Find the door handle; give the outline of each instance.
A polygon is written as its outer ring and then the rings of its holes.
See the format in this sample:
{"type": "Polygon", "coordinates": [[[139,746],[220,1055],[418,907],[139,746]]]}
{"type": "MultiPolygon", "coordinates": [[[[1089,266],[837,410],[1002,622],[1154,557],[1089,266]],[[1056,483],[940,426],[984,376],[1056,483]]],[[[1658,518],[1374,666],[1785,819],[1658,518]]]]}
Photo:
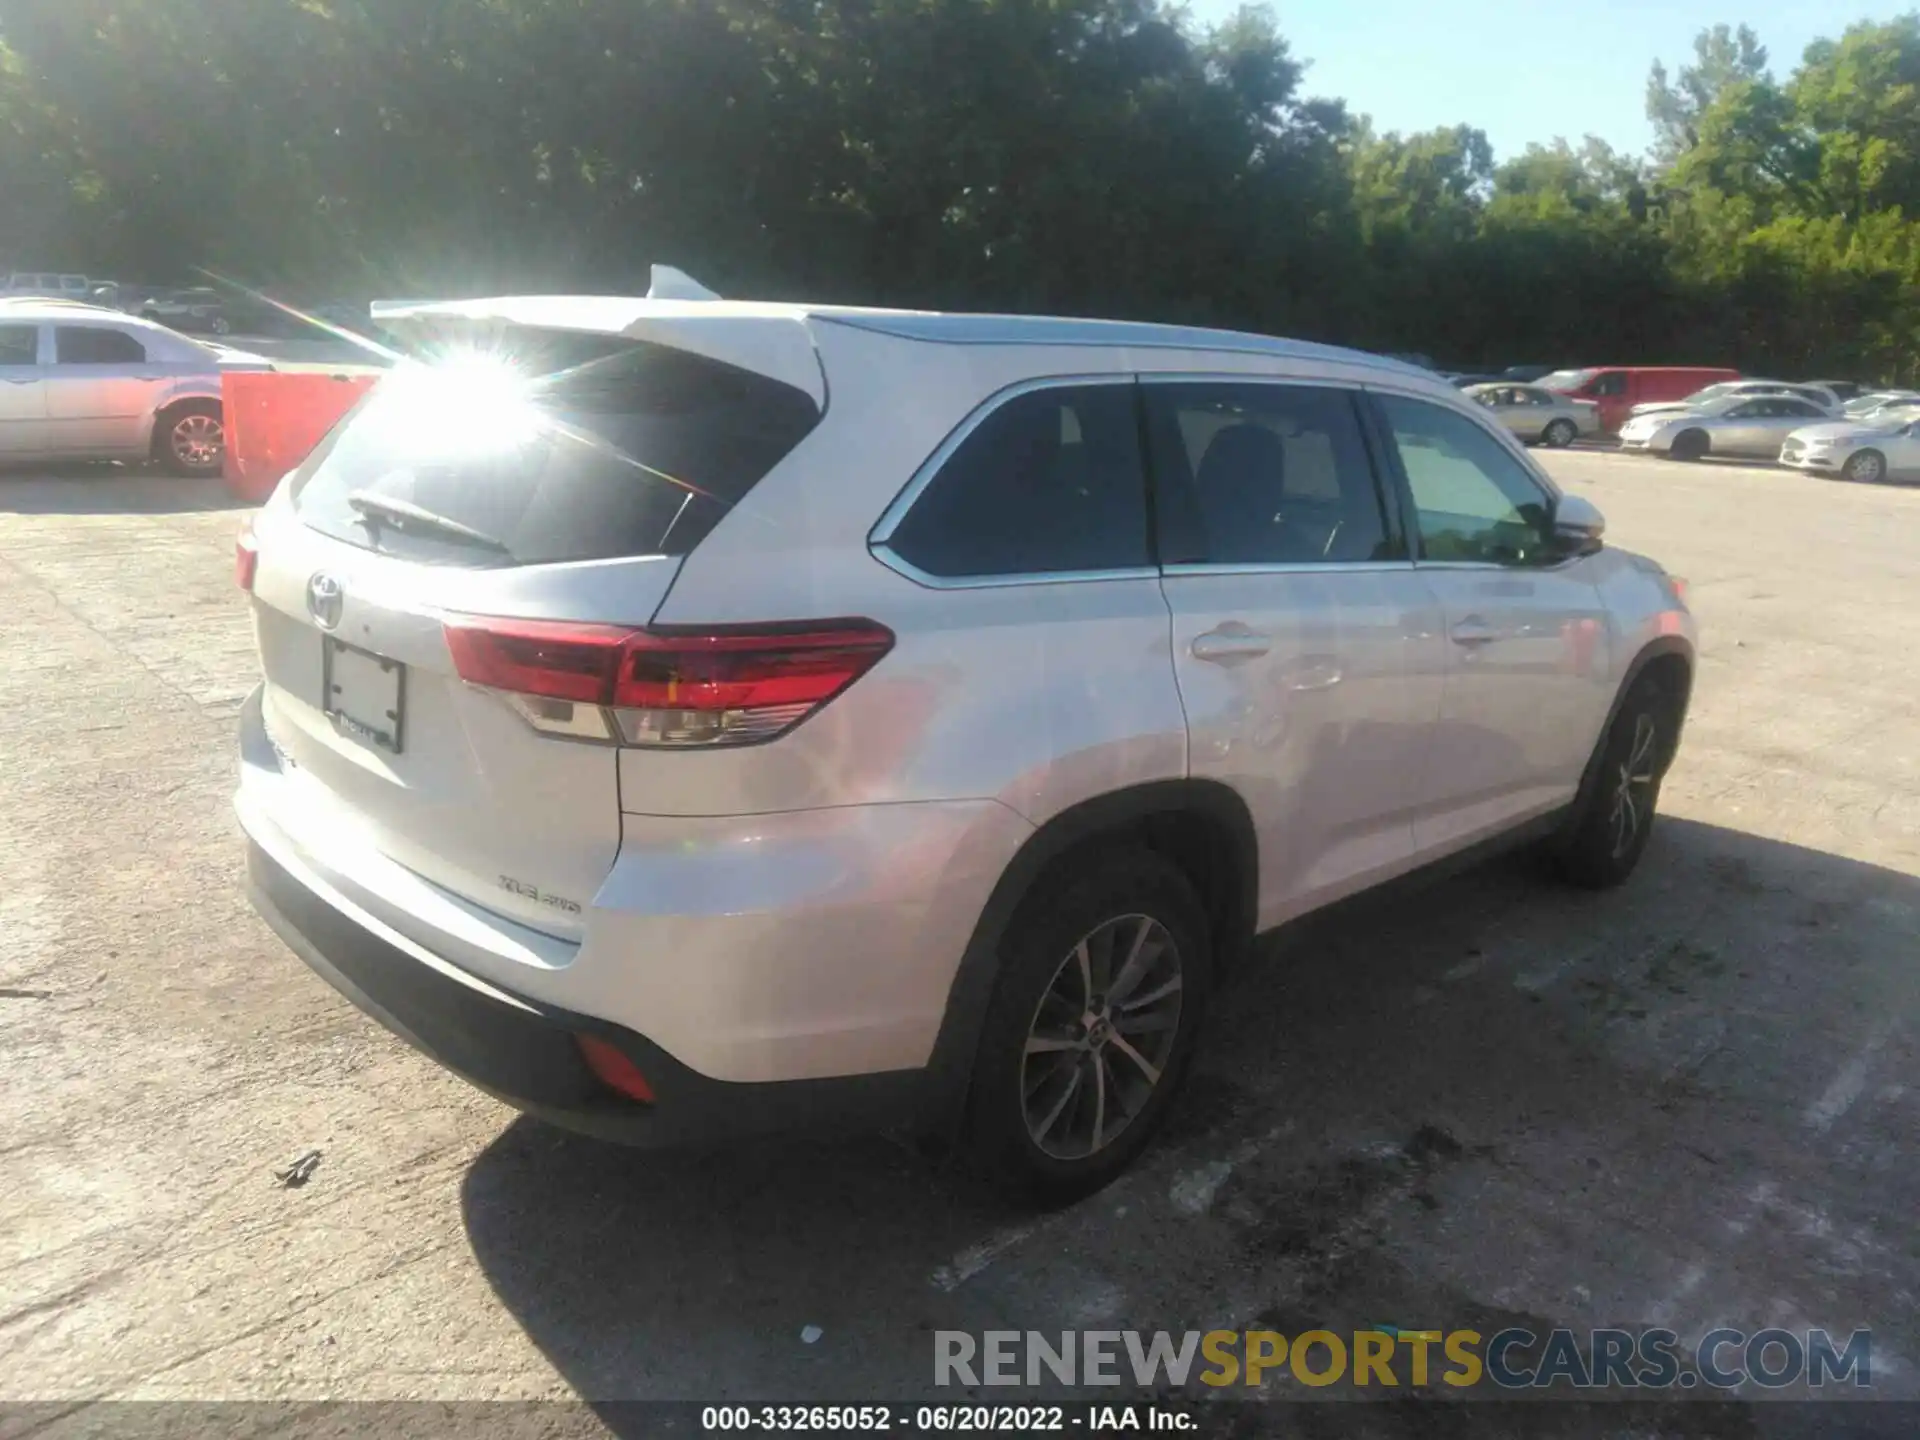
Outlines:
{"type": "Polygon", "coordinates": [[[1483,646],[1499,638],[1498,633],[1479,616],[1470,616],[1455,624],[1450,631],[1451,639],[1457,644],[1471,648],[1483,646]]]}
{"type": "Polygon", "coordinates": [[[1269,636],[1240,627],[1231,629],[1222,628],[1199,635],[1191,642],[1190,651],[1196,659],[1221,663],[1253,658],[1266,654],[1271,649],[1272,641],[1269,636]]]}

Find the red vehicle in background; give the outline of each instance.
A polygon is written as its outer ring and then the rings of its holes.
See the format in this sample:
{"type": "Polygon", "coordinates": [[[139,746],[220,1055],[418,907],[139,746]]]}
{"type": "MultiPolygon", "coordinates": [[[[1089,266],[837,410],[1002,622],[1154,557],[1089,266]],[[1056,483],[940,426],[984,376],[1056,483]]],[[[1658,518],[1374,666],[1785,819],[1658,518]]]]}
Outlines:
{"type": "Polygon", "coordinates": [[[1617,432],[1636,404],[1678,401],[1710,384],[1741,379],[1739,372],[1723,367],[1654,367],[1608,366],[1556,371],[1535,382],[1538,386],[1594,403],[1598,407],[1602,432],[1617,432]]]}

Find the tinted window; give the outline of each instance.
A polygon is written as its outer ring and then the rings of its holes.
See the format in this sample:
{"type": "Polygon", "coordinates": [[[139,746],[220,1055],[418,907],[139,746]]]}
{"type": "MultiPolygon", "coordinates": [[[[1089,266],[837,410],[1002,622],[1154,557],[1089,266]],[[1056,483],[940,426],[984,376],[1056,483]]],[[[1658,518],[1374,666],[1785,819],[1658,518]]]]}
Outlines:
{"type": "Polygon", "coordinates": [[[57,364],[138,364],[146,361],[146,351],[139,341],[119,330],[60,326],[55,329],[57,364]]]}
{"type": "Polygon", "coordinates": [[[1752,400],[1729,408],[1725,413],[1726,417],[1732,419],[1758,418],[1769,413],[1769,402],[1762,400],[1752,400]]]}
{"type": "Polygon", "coordinates": [[[306,523],[335,538],[433,563],[497,566],[687,552],[816,426],[820,415],[810,395],[781,382],[671,348],[611,337],[519,330],[492,334],[489,347],[444,354],[440,365],[396,369],[383,379],[310,456],[293,478],[294,505],[306,523]],[[504,555],[392,517],[370,521],[349,502],[359,492],[407,503],[498,540],[504,555]]]}
{"type": "Polygon", "coordinates": [[[1789,399],[1781,402],[1782,408],[1779,413],[1793,417],[1824,417],[1825,411],[1821,406],[1805,400],[1789,399]]]}
{"type": "Polygon", "coordinates": [[[0,326],[0,365],[13,366],[31,366],[37,364],[37,351],[38,331],[36,326],[0,326]]]}
{"type": "Polygon", "coordinates": [[[1144,483],[1133,386],[1118,384],[1041,389],[1009,400],[983,419],[953,452],[890,536],[887,545],[907,562],[932,575],[950,578],[1136,568],[1150,564],[1144,483]]]}
{"type": "Polygon", "coordinates": [[[1465,416],[1428,403],[1385,395],[1379,399],[1417,510],[1423,557],[1435,561],[1523,565],[1555,557],[1549,545],[1550,511],[1548,495],[1503,444],[1465,416]]]}
{"type": "Polygon", "coordinates": [[[1396,558],[1400,552],[1390,538],[1352,394],[1338,390],[1275,384],[1150,384],[1147,397],[1163,539],[1161,556],[1170,563],[1317,564],[1396,558]]]}
{"type": "Polygon", "coordinates": [[[1625,394],[1627,389],[1627,375],[1623,372],[1612,372],[1600,376],[1593,389],[1593,393],[1600,396],[1616,396],[1625,394]]]}

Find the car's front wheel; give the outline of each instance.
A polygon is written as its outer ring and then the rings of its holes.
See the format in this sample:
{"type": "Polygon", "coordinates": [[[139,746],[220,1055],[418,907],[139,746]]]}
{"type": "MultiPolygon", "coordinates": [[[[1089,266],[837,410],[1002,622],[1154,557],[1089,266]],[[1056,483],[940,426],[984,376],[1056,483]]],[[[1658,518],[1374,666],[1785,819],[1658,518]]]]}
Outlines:
{"type": "Polygon", "coordinates": [[[1675,707],[1663,687],[1649,674],[1635,680],[1613,718],[1576,805],[1571,827],[1559,837],[1554,856],[1564,877],[1588,888],[1607,888],[1623,882],[1634,870],[1651,836],[1660,787],[1677,738],[1675,707]]]}
{"type": "Polygon", "coordinates": [[[986,1017],[968,1101],[969,1148],[980,1169],[994,1186],[1024,1201],[1055,1205],[1079,1198],[1111,1182],[1148,1144],[1164,1119],[1192,1052],[1210,987],[1212,954],[1206,914],[1187,876],[1167,860],[1142,848],[1100,851],[1065,870],[1018,911],[1001,945],[1001,973],[986,1017]]]}
{"type": "Polygon", "coordinates": [[[1698,430],[1688,430],[1682,432],[1674,438],[1669,451],[1670,458],[1682,461],[1696,461],[1708,454],[1711,442],[1706,432],[1698,430]]]}
{"type": "Polygon", "coordinates": [[[1850,456],[1842,468],[1842,473],[1847,480],[1858,483],[1878,483],[1886,478],[1886,466],[1884,458],[1877,450],[1863,449],[1850,456]]]}
{"type": "Polygon", "coordinates": [[[175,473],[186,476],[218,475],[223,469],[225,438],[221,407],[214,401],[190,401],[163,411],[156,421],[154,446],[157,459],[175,473]]]}

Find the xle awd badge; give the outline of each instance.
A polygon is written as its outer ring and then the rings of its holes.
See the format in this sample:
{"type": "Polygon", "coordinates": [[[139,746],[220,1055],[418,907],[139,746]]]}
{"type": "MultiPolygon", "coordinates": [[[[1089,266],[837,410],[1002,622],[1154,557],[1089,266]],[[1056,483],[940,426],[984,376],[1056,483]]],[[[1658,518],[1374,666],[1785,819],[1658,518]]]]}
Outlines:
{"type": "Polygon", "coordinates": [[[343,588],[337,579],[322,572],[317,572],[310,578],[307,588],[307,606],[315,622],[325,630],[333,630],[341,619],[344,600],[343,588]]]}

